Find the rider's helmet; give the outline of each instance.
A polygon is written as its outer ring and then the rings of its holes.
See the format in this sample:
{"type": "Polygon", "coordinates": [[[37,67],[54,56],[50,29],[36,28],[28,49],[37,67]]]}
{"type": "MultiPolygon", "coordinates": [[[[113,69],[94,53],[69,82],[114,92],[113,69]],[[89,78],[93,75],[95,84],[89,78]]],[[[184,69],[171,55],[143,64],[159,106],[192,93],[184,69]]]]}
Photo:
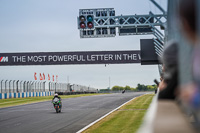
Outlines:
{"type": "Polygon", "coordinates": [[[54,97],[58,97],[58,95],[59,94],[55,93],[54,97]]]}

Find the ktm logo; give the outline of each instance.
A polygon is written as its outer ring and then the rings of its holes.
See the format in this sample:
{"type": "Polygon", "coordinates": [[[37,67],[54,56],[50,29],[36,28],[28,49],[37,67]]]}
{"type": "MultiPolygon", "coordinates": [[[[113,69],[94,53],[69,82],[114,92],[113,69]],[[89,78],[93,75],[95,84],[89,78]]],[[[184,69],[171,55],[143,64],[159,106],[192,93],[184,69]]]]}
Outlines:
{"type": "Polygon", "coordinates": [[[8,57],[0,57],[0,62],[8,62],[8,57]]]}

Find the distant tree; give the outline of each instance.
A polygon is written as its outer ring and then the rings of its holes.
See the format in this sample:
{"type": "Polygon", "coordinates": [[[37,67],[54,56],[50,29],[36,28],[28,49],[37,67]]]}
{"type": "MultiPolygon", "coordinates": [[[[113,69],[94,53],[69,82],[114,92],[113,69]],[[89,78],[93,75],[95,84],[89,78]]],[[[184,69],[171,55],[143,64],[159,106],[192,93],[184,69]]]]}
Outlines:
{"type": "Polygon", "coordinates": [[[129,86],[125,86],[124,89],[127,90],[131,90],[131,87],[129,86]]]}
{"type": "Polygon", "coordinates": [[[123,87],[117,86],[113,86],[111,90],[114,91],[123,90],[123,87]]]}
{"type": "Polygon", "coordinates": [[[120,86],[119,89],[120,90],[124,90],[124,87],[120,86]]]}
{"type": "Polygon", "coordinates": [[[135,91],[137,89],[135,88],[131,88],[131,90],[135,91]]]}
{"type": "Polygon", "coordinates": [[[113,86],[111,90],[114,91],[119,91],[120,89],[120,91],[125,89],[126,90],[142,91],[153,91],[158,87],[155,85],[151,85],[137,84],[137,87],[135,88],[131,88],[130,86],[126,85],[125,87],[119,86],[113,86]]]}
{"type": "Polygon", "coordinates": [[[138,84],[136,88],[138,91],[142,91],[143,87],[142,89],[142,85],[138,84]]]}
{"type": "Polygon", "coordinates": [[[114,91],[118,90],[119,89],[118,86],[113,86],[111,90],[114,91]]]}
{"type": "Polygon", "coordinates": [[[98,91],[110,91],[110,89],[101,89],[98,91]]]}
{"type": "Polygon", "coordinates": [[[136,88],[136,90],[141,91],[152,91],[156,89],[158,87],[155,85],[148,85],[138,84],[136,88]]]}

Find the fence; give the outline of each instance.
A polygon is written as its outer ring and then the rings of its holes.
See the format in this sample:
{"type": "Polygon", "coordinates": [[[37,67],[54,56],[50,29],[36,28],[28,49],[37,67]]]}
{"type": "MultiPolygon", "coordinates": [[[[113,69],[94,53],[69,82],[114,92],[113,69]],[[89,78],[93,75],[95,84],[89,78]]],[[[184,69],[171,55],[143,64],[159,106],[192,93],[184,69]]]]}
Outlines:
{"type": "Polygon", "coordinates": [[[94,91],[98,91],[95,88],[81,85],[75,84],[70,85],[69,83],[64,83],[50,82],[42,81],[44,82],[38,81],[29,81],[11,80],[1,80],[1,86],[0,93],[10,93],[27,92],[45,92],[49,91],[60,92],[71,92],[69,91],[78,92],[82,92],[86,91],[89,92],[94,91]]]}
{"type": "Polygon", "coordinates": [[[98,89],[81,85],[75,84],[70,85],[69,83],[59,83],[55,82],[37,81],[29,81],[11,80],[0,80],[0,99],[13,98],[29,97],[42,96],[48,96],[52,95],[56,92],[62,94],[67,94],[86,93],[94,93],[98,92],[98,89]]]}

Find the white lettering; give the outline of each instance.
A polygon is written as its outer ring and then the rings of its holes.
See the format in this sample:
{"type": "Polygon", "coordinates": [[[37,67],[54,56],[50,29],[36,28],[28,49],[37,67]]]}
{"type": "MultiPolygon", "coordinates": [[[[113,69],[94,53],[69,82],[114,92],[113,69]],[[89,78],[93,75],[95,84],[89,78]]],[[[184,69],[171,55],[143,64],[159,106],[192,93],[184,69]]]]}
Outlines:
{"type": "Polygon", "coordinates": [[[64,57],[65,56],[58,56],[58,61],[63,61],[64,57]]]}
{"type": "Polygon", "coordinates": [[[116,54],[115,56],[115,60],[121,60],[122,59],[122,55],[120,54],[116,54]]]}
{"type": "Polygon", "coordinates": [[[137,55],[135,54],[133,54],[133,60],[137,60],[137,55]]]}
{"type": "Polygon", "coordinates": [[[54,58],[52,56],[49,56],[48,61],[50,61],[54,58]]]}
{"type": "Polygon", "coordinates": [[[68,61],[71,61],[69,60],[73,61],[73,56],[72,55],[68,55],[68,61]]]}
{"type": "Polygon", "coordinates": [[[124,60],[126,60],[126,56],[129,54],[123,54],[124,58],[124,60]]]}
{"type": "Polygon", "coordinates": [[[91,55],[91,61],[95,61],[95,55],[91,55]]]}
{"type": "Polygon", "coordinates": [[[30,62],[40,62],[45,61],[46,56],[28,56],[28,57],[27,61],[30,62]]]}
{"type": "Polygon", "coordinates": [[[141,61],[141,57],[140,54],[138,54],[138,57],[141,61]]]}
{"type": "Polygon", "coordinates": [[[111,54],[109,54],[109,60],[113,60],[113,55],[111,54]]]}
{"type": "Polygon", "coordinates": [[[26,56],[11,56],[14,57],[14,62],[26,62],[26,56]]]}

